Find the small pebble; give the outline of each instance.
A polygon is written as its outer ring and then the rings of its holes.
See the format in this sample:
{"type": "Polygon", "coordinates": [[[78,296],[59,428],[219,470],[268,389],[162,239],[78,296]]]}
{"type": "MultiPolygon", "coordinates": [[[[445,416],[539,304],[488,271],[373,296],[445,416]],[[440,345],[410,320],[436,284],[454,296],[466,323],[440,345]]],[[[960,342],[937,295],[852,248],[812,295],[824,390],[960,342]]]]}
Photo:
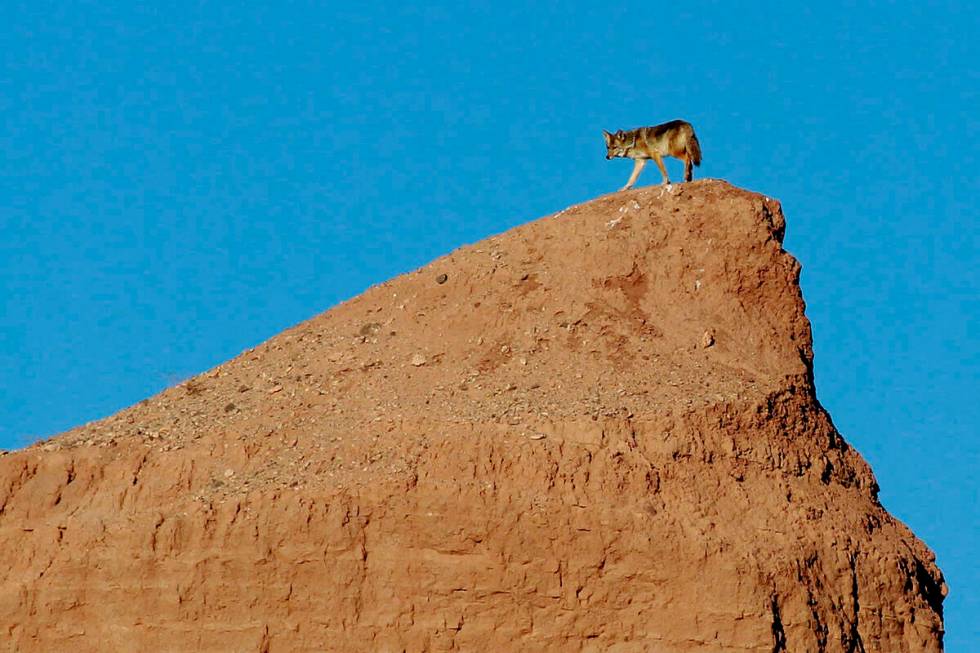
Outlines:
{"type": "Polygon", "coordinates": [[[705,331],[703,335],[701,340],[701,344],[702,348],[708,348],[712,346],[715,342],[714,336],[711,331],[705,331]]]}

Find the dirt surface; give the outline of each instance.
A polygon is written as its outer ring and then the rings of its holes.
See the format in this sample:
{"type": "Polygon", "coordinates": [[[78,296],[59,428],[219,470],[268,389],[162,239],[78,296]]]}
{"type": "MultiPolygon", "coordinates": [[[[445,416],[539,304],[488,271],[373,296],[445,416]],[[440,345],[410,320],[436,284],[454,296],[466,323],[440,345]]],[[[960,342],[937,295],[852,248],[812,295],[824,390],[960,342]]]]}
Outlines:
{"type": "Polygon", "coordinates": [[[785,220],[778,202],[716,180],[610,194],[455,251],[417,271],[390,280],[193,379],[113,415],[0,459],[0,651],[145,651],[941,651],[944,582],[929,549],[879,505],[872,470],[843,440],[814,396],[810,329],[798,281],[800,266],[781,246],[785,220]]]}

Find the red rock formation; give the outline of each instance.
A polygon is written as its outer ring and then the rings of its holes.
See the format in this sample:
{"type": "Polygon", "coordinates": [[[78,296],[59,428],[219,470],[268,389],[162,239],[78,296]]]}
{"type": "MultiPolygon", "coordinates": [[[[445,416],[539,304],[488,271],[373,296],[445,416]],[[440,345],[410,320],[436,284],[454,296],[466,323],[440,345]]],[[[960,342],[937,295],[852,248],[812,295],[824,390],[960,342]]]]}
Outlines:
{"type": "Polygon", "coordinates": [[[458,250],[416,272],[388,281],[216,368],[106,419],[0,458],[0,646],[13,651],[853,651],[941,651],[944,584],[931,552],[876,501],[877,484],[867,464],[839,435],[813,393],[810,331],[798,282],[799,264],[781,248],[784,219],[777,201],[704,179],[666,191],[657,187],[606,196],[458,250]]]}

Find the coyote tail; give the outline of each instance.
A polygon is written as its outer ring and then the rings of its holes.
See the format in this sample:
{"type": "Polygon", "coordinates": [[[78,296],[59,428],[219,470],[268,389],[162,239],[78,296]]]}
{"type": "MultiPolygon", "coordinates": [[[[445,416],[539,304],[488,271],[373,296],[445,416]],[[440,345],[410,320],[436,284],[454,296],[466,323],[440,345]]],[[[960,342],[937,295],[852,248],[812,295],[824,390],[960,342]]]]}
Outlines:
{"type": "Polygon", "coordinates": [[[690,136],[687,142],[686,152],[695,166],[700,166],[702,155],[700,145],[696,135],[692,128],[690,136]]]}

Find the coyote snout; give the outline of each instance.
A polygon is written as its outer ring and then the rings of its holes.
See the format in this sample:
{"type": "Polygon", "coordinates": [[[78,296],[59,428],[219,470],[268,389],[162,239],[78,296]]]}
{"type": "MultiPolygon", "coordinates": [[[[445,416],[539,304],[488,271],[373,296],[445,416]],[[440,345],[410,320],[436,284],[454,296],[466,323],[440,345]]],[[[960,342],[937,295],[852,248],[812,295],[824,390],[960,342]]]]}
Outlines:
{"type": "Polygon", "coordinates": [[[693,166],[699,166],[701,162],[701,151],[699,142],[691,124],[682,120],[676,120],[651,127],[643,127],[627,131],[620,130],[613,134],[603,130],[607,149],[606,160],[621,157],[634,159],[634,167],[627,183],[621,190],[627,190],[634,185],[647,160],[654,159],[663,176],[663,184],[671,183],[661,157],[672,156],[683,161],[685,165],[685,181],[691,181],[693,177],[693,166]]]}

